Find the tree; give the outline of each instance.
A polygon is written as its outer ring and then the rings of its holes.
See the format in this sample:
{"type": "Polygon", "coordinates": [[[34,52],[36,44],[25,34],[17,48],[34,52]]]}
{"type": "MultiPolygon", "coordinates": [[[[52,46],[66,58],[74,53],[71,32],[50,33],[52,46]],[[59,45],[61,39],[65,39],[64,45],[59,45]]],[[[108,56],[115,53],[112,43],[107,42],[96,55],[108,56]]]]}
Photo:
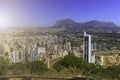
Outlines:
{"type": "Polygon", "coordinates": [[[42,74],[48,71],[48,69],[46,65],[47,64],[42,63],[44,62],[38,61],[32,61],[34,62],[29,62],[25,64],[26,66],[27,71],[28,69],[28,73],[33,74],[42,74]]]}
{"type": "Polygon", "coordinates": [[[7,74],[9,65],[9,60],[2,57],[0,57],[0,75],[2,75],[7,74]]]}
{"type": "Polygon", "coordinates": [[[77,67],[80,67],[81,62],[82,64],[82,59],[73,55],[68,55],[66,56],[62,59],[53,65],[53,67],[58,71],[60,71],[64,68],[75,67],[79,68],[77,67]]]}

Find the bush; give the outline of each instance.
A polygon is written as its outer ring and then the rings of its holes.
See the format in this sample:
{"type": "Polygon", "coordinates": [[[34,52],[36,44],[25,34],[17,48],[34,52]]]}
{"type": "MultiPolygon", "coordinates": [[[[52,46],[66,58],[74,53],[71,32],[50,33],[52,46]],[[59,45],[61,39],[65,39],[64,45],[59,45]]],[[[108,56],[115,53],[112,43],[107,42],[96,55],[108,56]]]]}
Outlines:
{"type": "Polygon", "coordinates": [[[60,71],[65,68],[74,67],[79,68],[77,67],[81,67],[79,66],[82,62],[82,59],[77,57],[73,55],[68,55],[66,56],[62,59],[53,65],[53,69],[54,68],[58,71],[60,71]]]}
{"type": "Polygon", "coordinates": [[[16,75],[23,74],[32,74],[41,75],[48,71],[46,64],[43,63],[39,61],[32,61],[34,62],[20,63],[13,63],[10,67],[9,65],[9,69],[11,73],[12,74],[16,74],[14,75],[18,74],[16,75]]]}
{"type": "Polygon", "coordinates": [[[36,61],[32,61],[34,62],[28,62],[27,65],[27,69],[29,66],[29,70],[31,74],[42,74],[46,72],[47,70],[48,72],[48,68],[47,68],[46,64],[42,63],[44,62],[36,61]]]}
{"type": "Polygon", "coordinates": [[[114,78],[119,79],[120,77],[120,66],[114,66],[106,68],[98,67],[91,63],[88,63],[84,61],[80,58],[73,55],[68,55],[66,56],[59,61],[54,64],[53,67],[54,69],[60,73],[62,73],[64,75],[72,75],[76,74],[76,75],[80,73],[82,73],[82,76],[87,77],[89,76],[90,78],[90,76],[95,78],[97,80],[105,79],[105,80],[109,79],[107,80],[112,79],[116,79],[114,78]]]}

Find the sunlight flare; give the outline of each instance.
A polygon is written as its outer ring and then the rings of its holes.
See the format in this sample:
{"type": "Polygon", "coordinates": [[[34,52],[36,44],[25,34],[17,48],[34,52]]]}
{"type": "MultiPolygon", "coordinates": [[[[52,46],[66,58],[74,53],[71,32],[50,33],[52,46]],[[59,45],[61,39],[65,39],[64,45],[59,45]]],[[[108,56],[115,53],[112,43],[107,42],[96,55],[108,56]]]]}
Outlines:
{"type": "Polygon", "coordinates": [[[12,23],[12,19],[10,14],[4,13],[0,13],[0,30],[3,30],[10,27],[12,23]]]}

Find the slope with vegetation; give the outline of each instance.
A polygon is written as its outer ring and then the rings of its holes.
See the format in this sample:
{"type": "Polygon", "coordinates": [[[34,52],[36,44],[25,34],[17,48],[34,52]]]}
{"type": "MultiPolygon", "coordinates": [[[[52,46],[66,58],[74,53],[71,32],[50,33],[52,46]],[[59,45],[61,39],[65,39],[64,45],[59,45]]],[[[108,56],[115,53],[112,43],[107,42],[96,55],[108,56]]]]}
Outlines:
{"type": "Polygon", "coordinates": [[[75,77],[73,76],[81,77],[88,77],[86,78],[90,77],[95,79],[96,80],[112,80],[116,79],[119,80],[120,78],[120,65],[118,66],[113,66],[105,68],[99,66],[93,65],[95,64],[85,62],[80,58],[73,55],[69,55],[65,56],[66,57],[60,59],[59,61],[55,62],[52,66],[52,68],[48,69],[45,63],[39,61],[35,61],[26,63],[10,63],[9,60],[6,59],[2,57],[0,57],[0,75],[34,75],[45,76],[64,77],[75,77]]]}
{"type": "Polygon", "coordinates": [[[94,64],[85,62],[80,58],[73,55],[69,55],[67,56],[66,56],[62,59],[56,63],[53,65],[55,66],[53,66],[56,71],[56,73],[59,73],[59,75],[64,76],[78,76],[87,77],[91,77],[95,79],[96,80],[105,80],[103,79],[107,80],[120,79],[120,65],[118,66],[114,66],[105,68],[98,66],[97,66],[94,64]]]}

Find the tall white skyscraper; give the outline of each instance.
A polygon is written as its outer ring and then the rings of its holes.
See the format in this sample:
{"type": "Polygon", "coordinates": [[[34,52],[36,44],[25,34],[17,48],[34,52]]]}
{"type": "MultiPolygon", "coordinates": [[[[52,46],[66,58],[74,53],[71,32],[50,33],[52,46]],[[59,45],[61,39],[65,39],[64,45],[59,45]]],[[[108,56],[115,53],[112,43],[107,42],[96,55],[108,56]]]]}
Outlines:
{"type": "Polygon", "coordinates": [[[16,63],[16,51],[13,51],[12,58],[12,62],[15,63],[16,63]]]}
{"type": "Polygon", "coordinates": [[[66,45],[65,46],[68,52],[72,51],[71,50],[71,42],[67,42],[66,40],[66,45]]]}
{"type": "Polygon", "coordinates": [[[31,61],[35,61],[36,60],[36,56],[37,54],[35,48],[33,48],[30,53],[30,59],[31,61]]]}
{"type": "Polygon", "coordinates": [[[91,61],[91,35],[86,34],[86,32],[84,32],[84,36],[83,45],[83,60],[90,63],[91,61]]]}

